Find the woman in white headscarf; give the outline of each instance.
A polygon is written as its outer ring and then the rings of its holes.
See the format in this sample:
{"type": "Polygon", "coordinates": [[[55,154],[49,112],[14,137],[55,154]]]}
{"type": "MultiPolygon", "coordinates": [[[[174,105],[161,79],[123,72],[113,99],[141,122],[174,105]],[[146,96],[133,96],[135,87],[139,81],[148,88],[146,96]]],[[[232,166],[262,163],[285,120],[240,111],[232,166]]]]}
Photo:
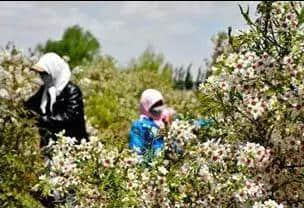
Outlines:
{"type": "Polygon", "coordinates": [[[39,73],[44,83],[36,94],[29,99],[25,104],[27,108],[35,112],[39,115],[38,123],[42,137],[41,146],[44,146],[48,144],[50,138],[56,140],[55,133],[65,130],[65,136],[75,137],[79,144],[82,138],[87,139],[88,137],[85,127],[82,93],[78,86],[77,86],[70,81],[71,74],[69,66],[61,57],[54,53],[47,53],[40,58],[40,60],[31,68],[39,73]]]}

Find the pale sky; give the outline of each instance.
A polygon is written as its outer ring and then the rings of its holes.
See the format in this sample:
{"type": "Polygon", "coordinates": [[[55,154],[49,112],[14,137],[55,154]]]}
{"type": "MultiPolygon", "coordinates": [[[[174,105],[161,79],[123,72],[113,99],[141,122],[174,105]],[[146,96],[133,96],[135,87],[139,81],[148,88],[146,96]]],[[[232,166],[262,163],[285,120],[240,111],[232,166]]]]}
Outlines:
{"type": "Polygon", "coordinates": [[[85,29],[91,31],[101,44],[101,53],[111,55],[118,61],[120,65],[124,66],[133,58],[139,56],[150,44],[158,52],[163,53],[168,61],[177,67],[182,65],[186,66],[192,63],[196,65],[202,64],[204,58],[209,58],[212,52],[212,47],[211,36],[220,31],[227,31],[228,26],[232,26],[233,31],[242,30],[246,29],[246,24],[240,13],[238,4],[245,6],[249,5],[251,14],[254,15],[256,6],[258,2],[218,1],[209,2],[205,1],[199,2],[97,2],[90,1],[82,2],[52,2],[32,1],[30,2],[0,2],[0,46],[4,46],[9,40],[14,41],[17,47],[26,50],[30,47],[33,48],[39,43],[44,43],[49,39],[60,39],[65,29],[70,26],[78,24],[85,29]]]}

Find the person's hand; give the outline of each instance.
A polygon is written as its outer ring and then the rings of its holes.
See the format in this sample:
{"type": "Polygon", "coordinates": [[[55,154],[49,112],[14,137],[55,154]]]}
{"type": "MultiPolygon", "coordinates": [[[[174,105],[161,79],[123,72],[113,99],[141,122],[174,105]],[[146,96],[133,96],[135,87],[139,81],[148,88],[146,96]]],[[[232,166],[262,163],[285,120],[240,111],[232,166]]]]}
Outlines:
{"type": "Polygon", "coordinates": [[[176,113],[176,111],[172,108],[166,108],[162,113],[162,119],[164,122],[165,123],[169,126],[172,124],[174,116],[176,113]]]}

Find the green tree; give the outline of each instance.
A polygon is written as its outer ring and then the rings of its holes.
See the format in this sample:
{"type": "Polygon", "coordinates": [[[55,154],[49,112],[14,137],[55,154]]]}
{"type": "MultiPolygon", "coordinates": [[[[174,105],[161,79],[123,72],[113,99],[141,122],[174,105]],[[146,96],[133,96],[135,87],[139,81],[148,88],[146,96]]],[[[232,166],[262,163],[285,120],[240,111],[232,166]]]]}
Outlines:
{"type": "Polygon", "coordinates": [[[67,28],[64,33],[62,39],[58,41],[54,41],[49,39],[45,44],[46,45],[40,44],[36,47],[37,51],[41,53],[54,52],[62,56],[69,56],[69,63],[72,69],[76,66],[83,64],[89,61],[92,61],[94,57],[96,57],[99,53],[100,45],[98,41],[91,32],[85,30],[78,25],[74,25],[74,26],[67,28]]]}
{"type": "Polygon", "coordinates": [[[173,68],[171,64],[167,62],[166,61],[164,55],[161,53],[156,53],[151,45],[144,50],[144,51],[138,58],[134,59],[132,59],[129,65],[129,70],[144,71],[148,70],[149,71],[159,73],[164,79],[171,80],[172,78],[173,68]]]}
{"type": "Polygon", "coordinates": [[[184,89],[185,74],[185,70],[183,66],[180,67],[175,69],[173,80],[174,82],[174,88],[177,89],[184,89]]]}
{"type": "Polygon", "coordinates": [[[186,89],[189,90],[193,88],[193,80],[190,70],[192,66],[192,64],[190,64],[187,69],[186,78],[185,77],[185,82],[184,84],[186,89]]]}

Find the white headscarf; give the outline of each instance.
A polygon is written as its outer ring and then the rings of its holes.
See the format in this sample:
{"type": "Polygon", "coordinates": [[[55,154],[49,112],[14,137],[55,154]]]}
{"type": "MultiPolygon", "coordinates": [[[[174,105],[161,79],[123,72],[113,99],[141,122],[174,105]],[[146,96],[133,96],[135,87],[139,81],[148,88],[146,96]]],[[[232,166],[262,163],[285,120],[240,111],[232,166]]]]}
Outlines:
{"type": "Polygon", "coordinates": [[[62,91],[70,80],[71,74],[69,66],[62,58],[55,53],[50,52],[52,53],[47,53],[41,57],[37,64],[34,65],[40,68],[41,68],[46,72],[52,77],[52,86],[50,87],[45,86],[41,101],[40,109],[42,110],[43,114],[46,112],[47,100],[47,93],[49,93],[50,97],[50,110],[52,113],[53,109],[53,105],[56,101],[56,96],[58,96],[62,91]]]}

